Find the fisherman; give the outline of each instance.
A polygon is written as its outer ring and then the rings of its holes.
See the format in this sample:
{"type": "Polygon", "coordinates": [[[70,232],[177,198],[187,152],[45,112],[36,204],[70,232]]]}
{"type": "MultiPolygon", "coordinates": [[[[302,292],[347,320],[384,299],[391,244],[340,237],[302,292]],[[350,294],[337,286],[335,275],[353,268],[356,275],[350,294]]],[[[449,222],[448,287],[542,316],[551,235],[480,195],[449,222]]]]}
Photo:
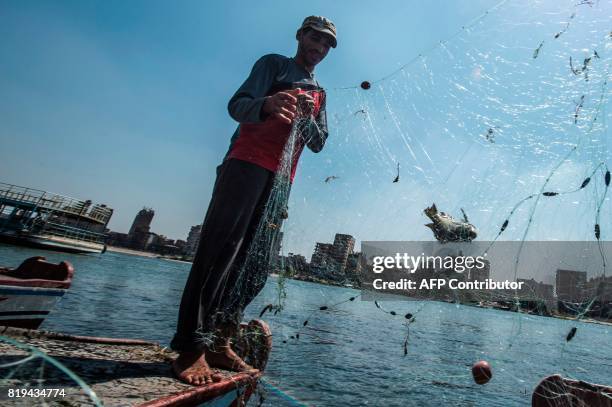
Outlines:
{"type": "MultiPolygon", "coordinates": [[[[249,289],[247,293],[237,293],[235,287],[246,260],[249,247],[262,217],[266,203],[270,198],[275,174],[278,170],[284,148],[295,120],[304,125],[293,156],[291,174],[292,181],[299,156],[305,144],[314,153],[321,151],[328,135],[325,107],[325,94],[314,77],[314,67],[325,58],[330,48],[336,48],[336,29],[333,23],[325,17],[311,16],[305,19],[296,34],[298,45],[295,57],[291,58],[275,54],[266,55],[256,62],[249,76],[229,101],[228,109],[231,117],[239,123],[224,161],[217,169],[217,177],[202,229],[202,235],[183,294],[180,306],[176,333],[170,346],[180,354],[173,364],[173,370],[179,379],[194,385],[208,384],[221,379],[211,371],[211,367],[242,371],[253,371],[232,349],[230,338],[236,334],[243,310],[262,288],[263,283],[249,289]]],[[[252,273],[251,268],[244,268],[246,273],[252,273]]]]}

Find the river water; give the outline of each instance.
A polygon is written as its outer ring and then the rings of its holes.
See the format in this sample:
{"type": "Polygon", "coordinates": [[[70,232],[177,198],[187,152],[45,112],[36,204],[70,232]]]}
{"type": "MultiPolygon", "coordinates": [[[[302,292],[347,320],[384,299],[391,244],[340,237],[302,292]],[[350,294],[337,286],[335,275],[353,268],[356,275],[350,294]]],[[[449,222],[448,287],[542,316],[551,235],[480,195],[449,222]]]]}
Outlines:
{"type": "MultiPolygon", "coordinates": [[[[264,380],[281,391],[282,396],[267,386],[265,405],[374,406],[434,406],[451,403],[461,406],[502,406],[529,405],[532,390],[541,378],[554,373],[592,382],[612,384],[612,326],[592,324],[435,302],[397,301],[381,301],[383,309],[396,311],[397,316],[384,313],[371,302],[358,300],[350,301],[326,311],[318,311],[320,306],[334,304],[360,294],[358,290],[288,280],[285,310],[276,316],[266,315],[274,335],[274,346],[264,380]],[[493,367],[493,377],[487,385],[476,385],[471,377],[471,364],[478,360],[487,360],[493,367]],[[403,315],[409,312],[415,315],[415,320],[407,329],[403,315]],[[573,340],[567,343],[565,338],[572,325],[578,328],[573,340]],[[409,329],[408,354],[404,356],[403,343],[409,329]],[[290,338],[299,330],[299,340],[290,338]]],[[[41,255],[54,262],[65,260],[71,261],[76,270],[73,285],[62,301],[48,317],[41,328],[73,334],[147,339],[167,345],[174,331],[180,297],[191,264],[108,252],[103,255],[73,255],[0,245],[0,265],[14,267],[27,257],[41,255]]],[[[256,317],[266,304],[273,302],[277,294],[277,279],[271,277],[262,293],[247,310],[248,317],[256,317]]]]}

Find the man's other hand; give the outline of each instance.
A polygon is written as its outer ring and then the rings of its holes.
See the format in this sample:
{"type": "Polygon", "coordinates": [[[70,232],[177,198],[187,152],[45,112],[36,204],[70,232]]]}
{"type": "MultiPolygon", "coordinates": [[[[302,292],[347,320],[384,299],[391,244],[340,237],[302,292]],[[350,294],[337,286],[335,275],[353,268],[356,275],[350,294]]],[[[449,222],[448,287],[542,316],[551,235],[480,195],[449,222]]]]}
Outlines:
{"type": "Polygon", "coordinates": [[[271,96],[266,97],[262,108],[265,114],[275,117],[288,124],[291,124],[297,113],[297,94],[299,89],[294,90],[279,92],[271,96]]]}

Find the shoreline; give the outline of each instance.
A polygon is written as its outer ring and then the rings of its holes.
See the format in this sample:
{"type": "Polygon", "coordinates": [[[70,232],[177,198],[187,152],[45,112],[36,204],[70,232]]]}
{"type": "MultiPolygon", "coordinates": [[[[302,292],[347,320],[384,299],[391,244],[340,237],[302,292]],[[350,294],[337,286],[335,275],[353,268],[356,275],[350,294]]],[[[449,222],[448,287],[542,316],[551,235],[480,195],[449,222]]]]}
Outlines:
{"type": "MultiPolygon", "coordinates": [[[[156,253],[140,251],[124,248],[109,246],[108,245],[107,250],[108,251],[131,255],[148,258],[155,258],[184,263],[192,263],[186,261],[169,258],[164,257],[156,253]]],[[[518,312],[527,315],[532,315],[558,319],[562,319],[570,321],[575,321],[601,325],[612,326],[612,321],[605,321],[589,318],[585,318],[577,320],[571,316],[567,315],[557,315],[553,314],[549,315],[543,315],[531,314],[524,312],[518,312]]],[[[347,287],[342,284],[314,278],[306,278],[302,276],[285,277],[296,281],[302,281],[329,286],[333,286],[343,288],[350,288],[360,290],[360,287],[347,287]]],[[[496,307],[483,307],[476,305],[467,303],[462,305],[478,308],[504,310],[496,307]]],[[[280,275],[276,273],[270,273],[269,276],[278,278],[280,275]]],[[[430,301],[448,302],[442,300],[430,299],[430,301]]],[[[517,312],[515,311],[507,311],[510,312],[517,312]]]]}
{"type": "Polygon", "coordinates": [[[130,255],[146,258],[152,258],[165,260],[177,262],[182,263],[186,263],[191,264],[192,262],[165,256],[157,253],[151,252],[142,251],[126,248],[111,246],[107,246],[107,251],[112,252],[130,255]]]}
{"type": "Polygon", "coordinates": [[[111,246],[107,246],[107,251],[109,252],[113,252],[148,258],[155,258],[160,255],[155,253],[135,250],[126,248],[111,246]]]}

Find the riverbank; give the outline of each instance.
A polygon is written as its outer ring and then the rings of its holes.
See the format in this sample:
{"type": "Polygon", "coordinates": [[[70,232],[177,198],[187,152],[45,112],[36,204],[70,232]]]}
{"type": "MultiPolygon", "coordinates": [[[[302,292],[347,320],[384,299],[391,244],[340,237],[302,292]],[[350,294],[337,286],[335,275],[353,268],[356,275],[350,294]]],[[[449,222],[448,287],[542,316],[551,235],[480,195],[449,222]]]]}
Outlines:
{"type": "MultiPolygon", "coordinates": [[[[544,376],[561,370],[569,376],[592,383],[610,383],[609,366],[603,362],[612,358],[610,346],[610,329],[601,325],[576,323],[555,318],[521,317],[518,331],[516,315],[492,309],[472,308],[434,301],[386,300],[379,309],[370,301],[350,301],[321,310],[322,306],[346,301],[357,294],[349,289],[318,284],[305,284],[287,279],[283,284],[286,294],[281,312],[264,314],[274,334],[274,346],[266,371],[267,380],[305,405],[362,405],[366,402],[377,405],[406,405],[406,397],[410,397],[408,405],[436,406],[452,401],[455,405],[511,406],[530,405],[531,391],[544,376]],[[495,372],[490,384],[479,386],[473,383],[470,366],[477,360],[488,360],[495,372]],[[572,326],[578,327],[575,337],[569,342],[565,339],[572,326]],[[409,312],[416,319],[406,328],[404,316],[409,312]],[[402,345],[410,329],[406,356],[402,345]],[[396,315],[385,312],[393,310],[396,315]]],[[[48,252],[48,259],[53,262],[68,261],[74,264],[76,276],[74,285],[45,320],[41,329],[76,335],[134,338],[157,342],[166,347],[175,332],[179,306],[189,267],[173,261],[150,261],[143,257],[120,254],[89,256],[48,252]]],[[[263,290],[246,310],[244,320],[257,319],[263,307],[277,301],[279,293],[278,280],[270,277],[263,290]]],[[[0,245],[0,256],[7,265],[18,265],[23,259],[39,254],[37,250],[0,245]]],[[[263,406],[285,406],[284,401],[270,391],[263,406]]]]}
{"type": "Polygon", "coordinates": [[[131,255],[135,256],[151,258],[155,258],[159,256],[159,254],[153,253],[152,252],[140,251],[131,249],[112,246],[107,246],[107,251],[131,255]]]}

